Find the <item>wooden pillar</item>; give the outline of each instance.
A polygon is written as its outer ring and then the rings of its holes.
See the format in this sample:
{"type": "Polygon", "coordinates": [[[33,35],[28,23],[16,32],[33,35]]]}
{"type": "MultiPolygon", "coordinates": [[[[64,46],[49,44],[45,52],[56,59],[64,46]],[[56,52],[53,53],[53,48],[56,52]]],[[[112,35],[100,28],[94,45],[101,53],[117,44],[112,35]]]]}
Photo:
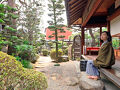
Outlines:
{"type": "Polygon", "coordinates": [[[84,41],[85,37],[84,32],[84,27],[82,27],[81,30],[81,37],[82,35],[81,42],[82,40],[81,48],[81,52],[83,55],[83,47],[85,42],[84,41]]]}
{"type": "MultiPolygon", "coordinates": [[[[102,27],[100,27],[100,39],[101,37],[102,31],[102,27]]],[[[100,40],[100,47],[102,45],[101,38],[100,40]]]]}
{"type": "Polygon", "coordinates": [[[110,21],[107,21],[107,31],[110,32],[110,21]]]}

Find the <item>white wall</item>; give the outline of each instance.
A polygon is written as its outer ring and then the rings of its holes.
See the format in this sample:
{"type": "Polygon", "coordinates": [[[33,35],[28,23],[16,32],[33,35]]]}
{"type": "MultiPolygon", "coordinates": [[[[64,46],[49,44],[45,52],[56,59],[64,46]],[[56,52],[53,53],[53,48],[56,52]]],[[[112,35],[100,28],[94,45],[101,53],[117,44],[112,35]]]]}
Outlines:
{"type": "Polygon", "coordinates": [[[110,23],[111,35],[114,35],[120,33],[120,14],[119,16],[113,19],[110,23]]]}

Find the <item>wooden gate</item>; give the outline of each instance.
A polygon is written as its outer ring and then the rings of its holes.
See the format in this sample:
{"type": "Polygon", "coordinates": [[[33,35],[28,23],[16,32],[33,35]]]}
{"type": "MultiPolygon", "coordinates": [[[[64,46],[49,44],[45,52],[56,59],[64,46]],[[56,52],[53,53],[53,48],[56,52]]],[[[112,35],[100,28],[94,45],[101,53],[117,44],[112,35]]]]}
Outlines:
{"type": "Polygon", "coordinates": [[[74,54],[73,52],[74,61],[76,58],[80,58],[81,56],[81,39],[80,35],[76,35],[73,40],[73,48],[74,54]]]}

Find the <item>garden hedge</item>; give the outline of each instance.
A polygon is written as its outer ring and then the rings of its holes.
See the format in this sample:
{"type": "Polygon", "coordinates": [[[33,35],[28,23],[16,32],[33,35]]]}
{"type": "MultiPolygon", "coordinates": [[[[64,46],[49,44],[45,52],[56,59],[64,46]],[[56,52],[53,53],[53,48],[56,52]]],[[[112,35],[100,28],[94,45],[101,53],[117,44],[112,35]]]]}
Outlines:
{"type": "Polygon", "coordinates": [[[27,69],[23,68],[21,63],[18,61],[12,56],[5,54],[7,53],[0,52],[0,90],[4,90],[9,89],[7,90],[12,90],[11,88],[19,90],[45,90],[47,87],[47,81],[45,75],[40,72],[35,71],[31,69],[27,69]]]}

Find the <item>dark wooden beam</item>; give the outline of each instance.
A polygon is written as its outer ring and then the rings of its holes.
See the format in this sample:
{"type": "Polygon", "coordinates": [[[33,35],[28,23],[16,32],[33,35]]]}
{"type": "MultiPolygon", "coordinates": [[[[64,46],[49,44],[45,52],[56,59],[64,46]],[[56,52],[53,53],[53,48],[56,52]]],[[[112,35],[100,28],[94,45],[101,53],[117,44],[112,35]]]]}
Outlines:
{"type": "Polygon", "coordinates": [[[70,13],[70,17],[74,16],[72,15],[81,14],[82,16],[82,13],[84,9],[83,10],[84,6],[70,13]]]}
{"type": "Polygon", "coordinates": [[[73,16],[78,16],[78,14],[81,18],[82,14],[81,12],[84,10],[78,10],[78,11],[71,15],[70,16],[71,19],[73,16]]]}
{"type": "Polygon", "coordinates": [[[80,2],[79,2],[75,5],[72,7],[70,5],[70,9],[72,9],[78,7],[78,8],[82,5],[88,1],[86,0],[80,0],[80,2]]]}
{"type": "MultiPolygon", "coordinates": [[[[86,10],[84,14],[83,13],[84,17],[84,20],[82,26],[85,26],[91,17],[93,15],[103,2],[105,0],[96,0],[97,1],[94,0],[89,0],[90,3],[90,1],[94,2],[95,1],[95,3],[93,3],[93,5],[91,4],[89,4],[93,6],[91,6],[92,7],[89,11],[88,13],[88,9],[84,9],[86,10]],[[87,13],[87,14],[86,15],[86,13],[87,13]]],[[[89,5],[85,8],[91,7],[89,6],[89,5]]]]}
{"type": "Polygon", "coordinates": [[[71,0],[67,3],[71,4],[76,2],[77,1],[79,0],[71,0]]]}
{"type": "Polygon", "coordinates": [[[72,12],[78,8],[78,9],[83,6],[85,6],[83,5],[87,3],[87,1],[84,1],[82,2],[73,8],[70,8],[70,12],[72,12]]]}
{"type": "Polygon", "coordinates": [[[80,16],[77,16],[72,19],[71,20],[70,25],[74,23],[74,22],[80,18],[80,16]]]}
{"type": "Polygon", "coordinates": [[[107,21],[107,31],[110,32],[110,21],[107,21]]]}
{"type": "Polygon", "coordinates": [[[118,9],[110,16],[108,16],[107,20],[110,21],[114,19],[116,17],[120,15],[120,8],[118,9]]]}
{"type": "Polygon", "coordinates": [[[100,23],[98,24],[88,24],[84,27],[86,28],[90,28],[101,27],[106,27],[107,25],[107,23],[100,23]]]}
{"type": "Polygon", "coordinates": [[[71,6],[70,4],[70,8],[72,8],[78,5],[82,0],[78,0],[80,1],[76,0],[78,1],[74,2],[71,6]]]}
{"type": "Polygon", "coordinates": [[[84,27],[82,27],[81,30],[82,30],[81,35],[82,36],[81,41],[82,42],[81,49],[81,53],[84,54],[83,52],[83,48],[85,41],[84,43],[85,38],[84,31],[84,27]]]}
{"type": "Polygon", "coordinates": [[[101,38],[102,31],[102,27],[100,27],[100,47],[102,45],[101,38]]]}

